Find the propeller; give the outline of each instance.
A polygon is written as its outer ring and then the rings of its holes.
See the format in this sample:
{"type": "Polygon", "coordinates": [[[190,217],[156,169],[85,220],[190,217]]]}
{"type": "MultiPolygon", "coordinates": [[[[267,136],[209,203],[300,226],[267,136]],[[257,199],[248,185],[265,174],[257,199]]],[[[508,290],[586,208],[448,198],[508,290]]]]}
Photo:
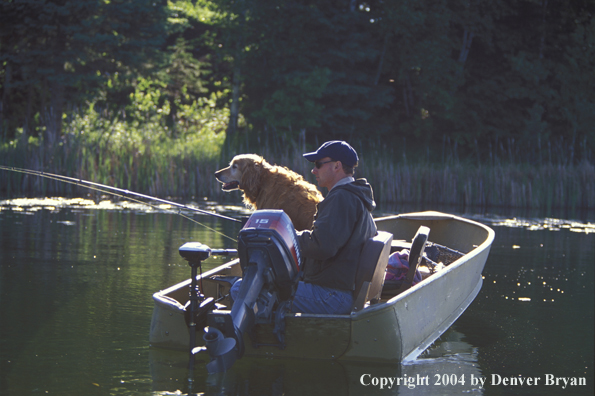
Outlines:
{"type": "Polygon", "coordinates": [[[206,327],[203,338],[205,341],[206,347],[196,348],[193,349],[193,353],[203,352],[206,349],[212,360],[206,366],[208,372],[211,373],[223,372],[232,366],[238,356],[236,348],[236,339],[232,337],[225,337],[221,331],[213,327],[206,327]]]}

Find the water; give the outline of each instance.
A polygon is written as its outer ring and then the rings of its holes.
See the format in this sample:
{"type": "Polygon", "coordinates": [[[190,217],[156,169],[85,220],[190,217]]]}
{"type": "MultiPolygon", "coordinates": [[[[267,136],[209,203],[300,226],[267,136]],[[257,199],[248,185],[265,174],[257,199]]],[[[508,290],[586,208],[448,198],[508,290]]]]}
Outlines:
{"type": "MultiPolygon", "coordinates": [[[[0,395],[164,395],[189,393],[187,354],[148,347],[148,333],[153,304],[152,293],[188,278],[191,270],[178,254],[177,248],[187,241],[200,241],[215,248],[234,248],[234,242],[223,235],[237,236],[238,224],[188,214],[203,226],[162,210],[150,210],[139,205],[57,200],[0,202],[0,395]]],[[[592,217],[573,222],[542,218],[515,219],[510,216],[470,216],[493,227],[497,234],[484,273],[484,287],[475,301],[457,322],[414,364],[402,366],[273,359],[242,359],[225,375],[207,377],[198,361],[191,390],[196,393],[246,395],[340,395],[349,394],[406,395],[435,394],[536,395],[540,394],[593,395],[595,226],[592,217]],[[587,385],[546,385],[547,378],[584,378],[587,385]],[[527,385],[528,379],[538,377],[538,385],[527,385]]],[[[213,260],[204,264],[212,267],[222,262],[213,260]]]]}

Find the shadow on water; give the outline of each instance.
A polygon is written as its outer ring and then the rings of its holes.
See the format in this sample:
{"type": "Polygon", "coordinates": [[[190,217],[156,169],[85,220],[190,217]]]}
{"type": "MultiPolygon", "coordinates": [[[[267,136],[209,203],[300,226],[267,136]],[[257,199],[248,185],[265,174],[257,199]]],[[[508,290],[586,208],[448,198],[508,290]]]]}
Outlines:
{"type": "Polygon", "coordinates": [[[192,375],[193,383],[190,390],[187,367],[188,355],[182,352],[151,348],[149,355],[153,390],[153,395],[160,395],[204,393],[210,395],[378,395],[411,395],[438,391],[442,395],[452,395],[464,393],[483,394],[483,388],[478,384],[472,384],[471,377],[478,378],[482,375],[477,360],[477,349],[465,341],[463,334],[452,329],[444,334],[434,347],[424,353],[422,357],[407,365],[357,362],[283,359],[268,359],[244,357],[225,373],[207,375],[204,365],[206,359],[197,360],[197,367],[192,375]]]}

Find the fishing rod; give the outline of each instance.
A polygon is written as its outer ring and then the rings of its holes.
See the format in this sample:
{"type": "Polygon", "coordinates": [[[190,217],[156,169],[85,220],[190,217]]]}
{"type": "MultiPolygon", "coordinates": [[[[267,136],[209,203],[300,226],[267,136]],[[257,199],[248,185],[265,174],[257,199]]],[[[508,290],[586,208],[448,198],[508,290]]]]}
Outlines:
{"type": "MultiPolygon", "coordinates": [[[[190,210],[205,215],[213,216],[222,219],[241,223],[242,221],[234,218],[182,204],[128,190],[110,186],[77,178],[54,174],[46,172],[27,169],[8,166],[0,165],[0,170],[11,171],[24,174],[47,178],[53,180],[84,187],[92,190],[132,200],[155,208],[156,206],[146,202],[129,197],[132,196],[147,199],[177,207],[180,211],[174,212],[213,231],[218,232],[209,227],[182,214],[181,210],[190,210]]],[[[235,241],[232,237],[231,239],[235,241]]]]}
{"type": "Polygon", "coordinates": [[[92,187],[104,189],[98,191],[109,192],[104,190],[114,191],[126,195],[130,195],[163,203],[178,207],[179,208],[198,212],[205,215],[209,215],[227,220],[238,222],[242,222],[240,220],[208,211],[185,205],[159,198],[143,194],[128,190],[118,188],[77,178],[70,177],[44,172],[0,165],[0,169],[6,170],[49,178],[55,180],[90,188],[92,187]]]}

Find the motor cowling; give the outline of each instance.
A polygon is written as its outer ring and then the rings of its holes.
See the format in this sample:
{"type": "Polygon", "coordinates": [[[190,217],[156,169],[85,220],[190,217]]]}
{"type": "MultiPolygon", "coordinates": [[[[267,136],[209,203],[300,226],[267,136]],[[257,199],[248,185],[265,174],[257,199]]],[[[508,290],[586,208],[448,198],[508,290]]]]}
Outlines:
{"type": "Polygon", "coordinates": [[[279,347],[284,348],[284,315],[288,310],[298,284],[299,270],[302,263],[296,232],[289,217],[282,210],[260,210],[253,213],[240,232],[238,238],[238,254],[243,275],[240,287],[231,311],[214,311],[208,315],[208,325],[204,337],[211,360],[206,366],[210,373],[225,371],[232,365],[235,360],[243,355],[243,333],[249,333],[255,323],[275,323],[274,331],[279,341],[279,347]]]}
{"type": "Polygon", "coordinates": [[[245,273],[248,266],[254,264],[256,255],[263,254],[262,259],[267,260],[267,265],[272,271],[271,283],[279,294],[280,300],[286,300],[292,297],[301,264],[301,256],[297,239],[297,235],[292,223],[286,213],[281,210],[262,210],[254,212],[238,235],[238,254],[243,273],[245,273]]]}

